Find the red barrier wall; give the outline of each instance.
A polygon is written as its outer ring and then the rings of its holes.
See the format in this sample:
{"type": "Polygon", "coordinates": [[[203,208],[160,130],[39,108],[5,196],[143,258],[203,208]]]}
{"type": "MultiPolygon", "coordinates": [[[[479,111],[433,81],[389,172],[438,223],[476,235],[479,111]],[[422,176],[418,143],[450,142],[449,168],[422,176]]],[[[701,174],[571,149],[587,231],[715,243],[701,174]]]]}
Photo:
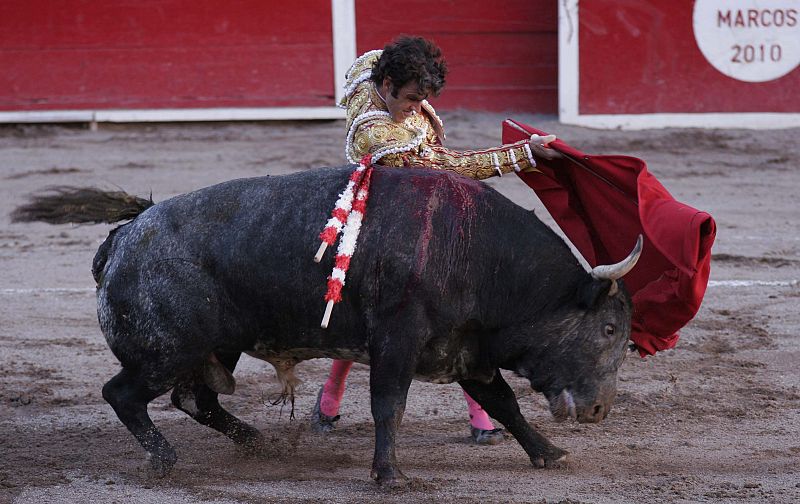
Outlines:
{"type": "Polygon", "coordinates": [[[136,2],[67,0],[3,0],[0,9],[0,110],[25,110],[139,108],[331,106],[333,101],[332,25],[330,0],[307,0],[303,2],[268,2],[256,0],[232,0],[224,2],[208,0],[140,0],[136,2]]]}
{"type": "MultiPolygon", "coordinates": [[[[134,3],[120,0],[6,0],[0,3],[0,111],[88,110],[241,107],[332,107],[334,94],[331,0],[292,2],[264,0],[141,0],[134,3]]],[[[431,37],[441,44],[452,70],[444,95],[433,102],[441,108],[464,108],[502,111],[509,110],[554,113],[557,105],[557,4],[551,0],[506,0],[489,4],[478,0],[433,2],[410,0],[402,3],[355,0],[358,52],[381,47],[398,33],[414,33],[431,37]]]]}
{"type": "MultiPolygon", "coordinates": [[[[657,0],[594,0],[590,2],[580,2],[580,63],[579,110],[581,114],[707,113],[724,112],[800,112],[800,71],[795,70],[780,78],[766,82],[746,82],[726,76],[709,64],[699,48],[693,32],[692,3],[657,0]]],[[[737,58],[731,46],[731,52],[720,57],[737,58]]],[[[719,2],[719,7],[727,15],[726,2],[719,2]]]]}
{"type": "Polygon", "coordinates": [[[417,34],[434,40],[442,49],[451,70],[447,84],[441,96],[431,101],[440,109],[461,107],[481,110],[553,113],[557,111],[558,71],[557,5],[554,1],[536,0],[511,0],[496,2],[472,1],[452,1],[434,2],[419,0],[407,0],[401,3],[356,0],[356,9],[358,53],[381,48],[397,34],[417,34]]]}

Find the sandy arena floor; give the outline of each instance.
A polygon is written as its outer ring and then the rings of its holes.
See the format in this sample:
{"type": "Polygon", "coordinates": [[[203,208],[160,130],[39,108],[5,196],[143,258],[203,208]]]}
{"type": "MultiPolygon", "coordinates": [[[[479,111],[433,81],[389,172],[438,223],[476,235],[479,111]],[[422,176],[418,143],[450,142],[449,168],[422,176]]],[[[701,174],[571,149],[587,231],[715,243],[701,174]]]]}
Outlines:
{"type": "MultiPolygon", "coordinates": [[[[506,375],[518,395],[524,414],[558,445],[571,451],[571,464],[565,469],[535,470],[515,440],[488,448],[469,444],[466,409],[458,385],[413,384],[398,444],[398,456],[404,472],[414,479],[408,490],[384,490],[368,479],[374,441],[365,366],[354,366],[338,430],[324,438],[307,431],[307,419],[329,362],[320,360],[301,363],[297,418],[266,401],[277,387],[272,368],[245,356],[237,370],[238,390],[222,403],[274,439],[274,454],[256,458],[245,457],[223,436],[201,426],[171,406],[167,395],[150,405],[153,419],[175,446],[180,460],[171,476],[153,481],[143,469],[145,454],[100,396],[101,385],[119,369],[104,341],[96,321],[91,259],[111,226],[62,226],[11,224],[7,215],[28,193],[53,184],[96,185],[154,197],[155,201],[231,178],[290,172],[343,163],[343,122],[158,125],[102,125],[95,133],[81,126],[0,126],[0,483],[0,502],[184,503],[329,502],[482,502],[589,503],[629,502],[798,503],[800,497],[800,211],[796,198],[800,183],[800,130],[768,131],[723,130],[599,131],[558,125],[552,118],[518,115],[518,119],[554,133],[587,152],[630,154],[647,160],[650,169],[677,198],[715,216],[718,226],[710,287],[699,315],[683,332],[677,348],[647,359],[628,358],[619,373],[619,394],[612,414],[599,425],[557,424],[550,418],[545,402],[520,379],[506,375]]],[[[443,114],[452,148],[497,145],[502,115],[456,112],[443,114]]],[[[540,207],[533,193],[514,176],[488,182],[527,209],[540,207]]]]}

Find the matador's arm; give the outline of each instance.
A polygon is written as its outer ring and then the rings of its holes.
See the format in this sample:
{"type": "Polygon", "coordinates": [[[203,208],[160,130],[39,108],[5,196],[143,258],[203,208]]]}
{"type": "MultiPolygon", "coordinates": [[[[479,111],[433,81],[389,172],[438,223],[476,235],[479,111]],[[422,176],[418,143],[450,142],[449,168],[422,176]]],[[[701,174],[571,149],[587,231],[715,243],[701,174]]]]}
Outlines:
{"type": "Polygon", "coordinates": [[[450,171],[475,179],[480,180],[516,171],[534,171],[536,164],[527,140],[515,143],[482,150],[456,151],[437,145],[422,145],[409,151],[386,154],[378,161],[381,165],[400,167],[420,166],[450,171]]]}

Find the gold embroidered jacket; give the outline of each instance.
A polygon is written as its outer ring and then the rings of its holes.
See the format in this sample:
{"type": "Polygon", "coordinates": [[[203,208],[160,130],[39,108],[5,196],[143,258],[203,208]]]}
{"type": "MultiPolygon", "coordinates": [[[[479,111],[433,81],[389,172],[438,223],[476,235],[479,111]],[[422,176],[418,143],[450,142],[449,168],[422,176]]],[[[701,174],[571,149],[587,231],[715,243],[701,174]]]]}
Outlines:
{"type": "Polygon", "coordinates": [[[513,171],[528,170],[537,166],[527,141],[481,150],[457,151],[445,148],[442,143],[445,137],[442,122],[426,99],[422,104],[423,113],[412,116],[400,123],[393,120],[370,78],[372,68],[382,51],[376,50],[364,54],[355,61],[346,75],[345,95],[339,105],[347,110],[346,156],[350,162],[357,163],[365,154],[370,153],[374,162],[382,165],[400,167],[420,166],[451,171],[476,179],[484,179],[513,171]]]}

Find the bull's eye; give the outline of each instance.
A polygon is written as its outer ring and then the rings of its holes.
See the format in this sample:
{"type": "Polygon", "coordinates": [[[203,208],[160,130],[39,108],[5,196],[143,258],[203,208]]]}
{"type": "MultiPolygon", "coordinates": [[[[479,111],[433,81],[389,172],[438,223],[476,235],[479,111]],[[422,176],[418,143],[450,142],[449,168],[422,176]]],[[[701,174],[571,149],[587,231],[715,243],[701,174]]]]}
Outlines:
{"type": "Polygon", "coordinates": [[[605,331],[605,335],[610,337],[614,335],[615,333],[615,327],[614,325],[609,323],[610,324],[606,324],[604,329],[605,331]]]}

